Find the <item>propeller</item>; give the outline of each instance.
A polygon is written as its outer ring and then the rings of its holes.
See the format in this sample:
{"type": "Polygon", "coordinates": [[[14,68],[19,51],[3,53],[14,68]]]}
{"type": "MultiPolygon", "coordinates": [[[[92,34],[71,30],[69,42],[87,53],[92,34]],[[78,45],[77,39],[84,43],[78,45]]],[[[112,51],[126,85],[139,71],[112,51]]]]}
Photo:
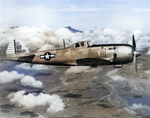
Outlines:
{"type": "Polygon", "coordinates": [[[136,51],[136,44],[134,34],[132,36],[133,50],[136,51]]]}
{"type": "Polygon", "coordinates": [[[65,44],[65,40],[63,38],[63,43],[64,49],[66,47],[65,44]]]}
{"type": "Polygon", "coordinates": [[[136,44],[134,34],[132,35],[132,39],[133,51],[134,51],[133,54],[133,62],[136,73],[137,71],[137,57],[141,55],[140,53],[136,51],[136,44]]]}

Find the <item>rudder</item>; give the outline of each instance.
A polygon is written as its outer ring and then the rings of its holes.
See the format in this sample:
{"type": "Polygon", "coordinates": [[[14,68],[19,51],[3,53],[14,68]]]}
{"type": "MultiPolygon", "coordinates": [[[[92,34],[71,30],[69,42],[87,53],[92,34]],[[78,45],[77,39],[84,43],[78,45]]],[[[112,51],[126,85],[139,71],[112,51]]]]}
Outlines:
{"type": "Polygon", "coordinates": [[[25,53],[29,53],[29,52],[21,43],[21,42],[14,40],[10,41],[10,42],[8,46],[6,51],[6,55],[7,59],[15,61],[17,58],[18,57],[23,53],[24,54],[25,53]]]}

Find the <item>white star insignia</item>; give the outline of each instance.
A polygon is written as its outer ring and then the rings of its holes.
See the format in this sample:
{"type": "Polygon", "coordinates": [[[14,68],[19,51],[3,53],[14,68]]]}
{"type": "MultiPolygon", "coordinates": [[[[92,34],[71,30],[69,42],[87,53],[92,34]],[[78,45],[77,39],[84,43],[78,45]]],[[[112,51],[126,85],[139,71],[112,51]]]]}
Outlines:
{"type": "Polygon", "coordinates": [[[49,59],[50,57],[51,56],[47,53],[45,56],[46,59],[49,59]]]}
{"type": "Polygon", "coordinates": [[[51,54],[50,52],[46,52],[44,55],[40,55],[40,59],[46,59],[44,60],[48,61],[52,58],[55,58],[55,54],[51,54]]]}

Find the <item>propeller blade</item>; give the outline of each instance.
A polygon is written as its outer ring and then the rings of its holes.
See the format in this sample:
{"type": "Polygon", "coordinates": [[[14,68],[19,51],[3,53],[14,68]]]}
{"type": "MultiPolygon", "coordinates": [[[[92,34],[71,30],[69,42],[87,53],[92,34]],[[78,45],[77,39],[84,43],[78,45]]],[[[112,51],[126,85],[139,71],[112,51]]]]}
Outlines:
{"type": "Polygon", "coordinates": [[[137,59],[136,52],[134,52],[134,63],[133,61],[134,65],[135,72],[137,72],[137,59]]]}
{"type": "Polygon", "coordinates": [[[136,44],[134,34],[132,36],[133,50],[136,51],[136,44]]]}
{"type": "Polygon", "coordinates": [[[63,44],[65,49],[65,40],[63,38],[63,44]]]}
{"type": "Polygon", "coordinates": [[[133,62],[135,71],[137,74],[137,57],[141,55],[139,52],[136,52],[136,44],[134,34],[132,36],[133,50],[134,50],[133,55],[133,62]]]}

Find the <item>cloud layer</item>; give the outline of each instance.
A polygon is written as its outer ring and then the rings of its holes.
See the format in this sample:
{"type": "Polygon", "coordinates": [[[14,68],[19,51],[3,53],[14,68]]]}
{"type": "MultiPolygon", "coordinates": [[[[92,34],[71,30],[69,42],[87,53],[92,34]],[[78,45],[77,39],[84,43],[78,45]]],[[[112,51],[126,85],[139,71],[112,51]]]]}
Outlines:
{"type": "Polygon", "coordinates": [[[98,72],[102,71],[102,69],[98,67],[97,68],[93,68],[88,66],[87,67],[85,66],[71,66],[70,68],[65,71],[66,76],[67,74],[71,74],[76,73],[74,74],[83,73],[98,73],[98,72]]]}
{"type": "Polygon", "coordinates": [[[44,84],[40,81],[36,81],[33,77],[29,76],[25,76],[24,78],[20,80],[21,84],[25,86],[35,87],[36,88],[41,88],[43,85],[44,84]]]}
{"type": "MultiPolygon", "coordinates": [[[[50,113],[55,113],[64,109],[65,106],[61,98],[57,95],[52,95],[41,93],[36,95],[33,93],[26,94],[25,90],[23,91],[19,91],[15,93],[13,92],[8,95],[7,98],[11,100],[10,101],[18,107],[22,107],[26,109],[31,110],[38,106],[38,107],[43,106],[45,106],[45,108],[48,104],[48,107],[46,111],[50,113]]],[[[36,88],[41,88],[43,85],[44,84],[40,81],[34,80],[36,79],[30,76],[25,76],[24,74],[20,74],[15,71],[10,72],[6,71],[2,71],[4,72],[0,72],[0,84],[3,84],[12,82],[16,80],[20,80],[20,83],[24,86],[28,86],[36,88]]]]}
{"type": "Polygon", "coordinates": [[[48,70],[49,68],[47,66],[43,65],[36,65],[38,64],[30,66],[30,64],[26,63],[22,63],[20,64],[15,66],[14,68],[20,69],[31,70],[48,70]]]}
{"type": "Polygon", "coordinates": [[[3,84],[12,82],[16,80],[20,80],[20,83],[25,86],[28,86],[37,88],[41,88],[43,85],[43,83],[39,81],[38,81],[34,78],[30,76],[25,76],[24,74],[20,74],[15,71],[10,72],[6,71],[2,71],[4,72],[0,72],[0,84],[3,84]]]}
{"type": "Polygon", "coordinates": [[[125,110],[130,114],[135,114],[133,115],[140,113],[144,114],[145,116],[146,114],[143,113],[149,113],[150,109],[150,107],[146,105],[144,105],[140,103],[138,104],[135,103],[130,106],[124,108],[124,110],[125,110]]]}
{"type": "Polygon", "coordinates": [[[48,107],[46,111],[50,113],[55,113],[64,109],[65,106],[61,98],[57,95],[52,95],[40,93],[40,94],[35,96],[34,94],[30,93],[26,95],[25,96],[25,91],[19,91],[15,93],[11,93],[6,97],[11,100],[9,101],[12,102],[14,104],[16,105],[14,106],[21,107],[22,107],[26,109],[31,110],[36,107],[44,106],[48,105],[48,107]]]}
{"type": "Polygon", "coordinates": [[[24,77],[24,74],[19,74],[15,71],[10,72],[6,71],[2,71],[4,72],[0,72],[0,83],[2,84],[12,82],[16,80],[20,79],[24,77]]]}
{"type": "Polygon", "coordinates": [[[64,28],[60,28],[56,30],[49,28],[48,27],[43,25],[44,26],[38,27],[33,27],[29,28],[27,27],[23,27],[12,29],[5,29],[1,28],[0,31],[0,46],[7,46],[10,40],[11,40],[15,39],[20,41],[30,50],[28,51],[47,50],[63,47],[63,39],[65,39],[66,45],[69,45],[78,41],[84,40],[88,40],[94,42],[92,43],[97,43],[101,44],[106,43],[127,43],[132,44],[132,34],[136,35],[135,36],[136,41],[137,45],[137,50],[142,50],[146,48],[149,49],[150,45],[150,35],[146,34],[139,30],[136,30],[132,32],[123,31],[110,29],[109,28],[103,29],[99,29],[87,30],[82,33],[73,33],[68,30],[69,29],[64,28]]]}
{"type": "Polygon", "coordinates": [[[106,75],[115,81],[123,81],[127,79],[119,75],[117,75],[118,69],[114,69],[116,70],[109,71],[106,75]]]}

